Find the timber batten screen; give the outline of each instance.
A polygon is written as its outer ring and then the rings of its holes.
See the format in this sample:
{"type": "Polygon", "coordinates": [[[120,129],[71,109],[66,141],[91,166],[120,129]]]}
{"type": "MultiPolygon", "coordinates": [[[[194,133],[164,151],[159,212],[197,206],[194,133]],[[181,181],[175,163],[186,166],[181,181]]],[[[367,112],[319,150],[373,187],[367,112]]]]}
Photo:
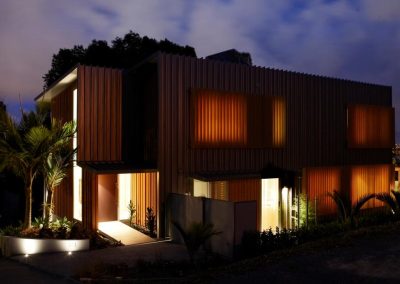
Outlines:
{"type": "Polygon", "coordinates": [[[314,207],[317,206],[316,211],[317,215],[332,214],[336,213],[336,205],[333,199],[328,196],[328,193],[332,193],[334,190],[339,191],[343,190],[341,182],[341,168],[306,168],[303,179],[305,183],[305,187],[310,206],[314,207]]]}
{"type": "Polygon", "coordinates": [[[78,119],[77,123],[78,133],[78,149],[77,158],[79,162],[121,162],[122,158],[122,85],[122,70],[107,68],[84,66],[78,66],[78,119]]]}
{"type": "Polygon", "coordinates": [[[191,99],[191,111],[192,143],[194,147],[224,148],[222,147],[249,148],[262,148],[266,147],[277,148],[284,147],[286,140],[286,108],[284,99],[282,97],[270,96],[259,96],[222,91],[210,90],[194,90],[191,99]]]}
{"type": "MultiPolygon", "coordinates": [[[[373,194],[385,192],[386,193],[390,193],[391,184],[393,171],[393,166],[389,165],[362,165],[358,166],[351,167],[351,200],[354,205],[359,199],[368,194],[373,194]]],[[[363,208],[367,208],[383,206],[384,204],[380,201],[375,198],[373,198],[366,203],[363,208]]]]}
{"type": "Polygon", "coordinates": [[[388,107],[368,105],[350,105],[348,108],[348,146],[351,148],[391,148],[394,144],[394,110],[392,107],[388,107]]]}

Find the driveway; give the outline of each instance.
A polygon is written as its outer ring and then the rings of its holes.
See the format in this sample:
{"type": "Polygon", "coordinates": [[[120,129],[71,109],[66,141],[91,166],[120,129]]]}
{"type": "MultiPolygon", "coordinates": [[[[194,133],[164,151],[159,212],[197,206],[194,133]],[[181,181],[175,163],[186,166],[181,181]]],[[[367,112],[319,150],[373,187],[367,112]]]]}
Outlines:
{"type": "Polygon", "coordinates": [[[250,264],[251,269],[244,271],[238,266],[236,270],[234,266],[225,273],[218,273],[212,277],[214,283],[325,283],[400,283],[400,234],[391,234],[384,236],[365,237],[360,239],[345,240],[343,243],[334,244],[328,248],[313,248],[312,246],[302,251],[296,252],[286,257],[284,256],[277,259],[259,259],[257,264],[250,264]]]}
{"type": "Polygon", "coordinates": [[[64,279],[30,267],[28,266],[6,258],[0,257],[0,282],[3,284],[36,283],[40,284],[65,283],[74,283],[74,281],[64,279]]]}

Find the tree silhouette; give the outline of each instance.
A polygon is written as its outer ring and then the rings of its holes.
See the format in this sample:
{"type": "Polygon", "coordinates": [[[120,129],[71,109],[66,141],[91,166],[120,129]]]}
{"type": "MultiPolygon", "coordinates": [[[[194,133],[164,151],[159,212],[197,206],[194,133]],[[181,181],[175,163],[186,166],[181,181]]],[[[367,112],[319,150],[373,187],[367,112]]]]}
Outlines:
{"type": "Polygon", "coordinates": [[[111,43],[111,47],[106,41],[100,40],[93,40],[86,49],[81,45],[77,45],[70,49],[60,49],[57,54],[53,55],[51,66],[50,70],[42,77],[44,81],[44,88],[47,88],[55,82],[78,63],[83,64],[119,68],[130,68],[144,59],[157,51],[161,51],[174,54],[179,54],[193,57],[197,56],[194,48],[190,46],[181,46],[166,39],[159,41],[146,36],[142,37],[137,33],[130,31],[122,37],[116,37],[111,43]]]}

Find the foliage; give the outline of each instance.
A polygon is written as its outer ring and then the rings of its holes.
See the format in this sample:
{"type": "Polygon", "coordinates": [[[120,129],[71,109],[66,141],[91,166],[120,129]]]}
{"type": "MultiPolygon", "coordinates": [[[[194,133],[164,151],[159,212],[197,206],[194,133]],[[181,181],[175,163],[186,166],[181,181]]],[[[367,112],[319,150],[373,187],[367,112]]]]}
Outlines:
{"type": "Polygon", "coordinates": [[[57,54],[53,55],[51,67],[49,71],[43,76],[44,83],[44,87],[47,88],[60,78],[63,75],[79,63],[81,64],[121,68],[129,68],[135,65],[157,51],[162,51],[175,54],[180,54],[188,56],[197,57],[194,48],[189,46],[181,46],[169,41],[166,39],[159,41],[146,37],[148,36],[141,37],[139,34],[129,31],[123,38],[117,37],[111,42],[111,47],[106,41],[100,40],[93,40],[86,49],[81,45],[77,45],[70,49],[60,49],[57,54]]]}
{"type": "Polygon", "coordinates": [[[380,193],[376,194],[376,199],[377,199],[383,202],[391,211],[393,215],[399,216],[400,214],[400,192],[392,190],[391,191],[390,193],[380,193]]]}
{"type": "Polygon", "coordinates": [[[156,217],[152,208],[148,207],[147,206],[146,213],[146,226],[149,232],[150,236],[154,237],[155,236],[156,224],[156,217]]]}
{"type": "Polygon", "coordinates": [[[349,196],[338,191],[334,190],[333,192],[328,192],[328,196],[332,198],[336,204],[339,218],[339,221],[344,224],[345,223],[350,223],[351,227],[357,227],[357,219],[361,209],[369,200],[375,197],[375,194],[367,194],[361,197],[352,205],[349,196]]]}
{"type": "Polygon", "coordinates": [[[136,207],[137,206],[133,205],[133,203],[131,199],[127,207],[129,212],[129,225],[132,226],[133,224],[133,219],[135,218],[136,214],[136,207]]]}
{"type": "Polygon", "coordinates": [[[274,233],[271,228],[262,232],[256,231],[245,231],[242,237],[240,255],[243,257],[249,257],[254,256],[260,254],[264,254],[278,249],[289,248],[293,246],[298,244],[298,232],[301,230],[279,229],[277,226],[274,233]]]}
{"type": "Polygon", "coordinates": [[[37,177],[41,172],[47,175],[46,162],[53,157],[65,152],[74,131],[74,123],[67,123],[62,125],[54,120],[51,122],[50,126],[46,124],[48,107],[43,104],[39,104],[34,112],[24,113],[19,124],[15,123],[11,117],[2,111],[0,122],[0,152],[0,171],[9,170],[19,177],[24,181],[25,193],[25,209],[24,224],[25,228],[31,227],[32,211],[32,198],[33,184],[37,177]]]}
{"type": "Polygon", "coordinates": [[[186,230],[177,222],[173,221],[173,225],[176,227],[183,239],[187,249],[191,263],[194,263],[194,259],[195,255],[201,246],[202,246],[213,236],[220,234],[221,232],[214,230],[214,225],[210,223],[205,224],[201,222],[192,222],[186,230]]]}
{"type": "Polygon", "coordinates": [[[315,207],[313,202],[308,200],[307,195],[303,193],[300,193],[299,196],[299,209],[300,227],[305,226],[310,224],[314,224],[316,220],[315,207]]]}
{"type": "Polygon", "coordinates": [[[88,238],[90,235],[82,226],[80,223],[73,221],[68,220],[66,217],[56,219],[55,221],[49,221],[42,217],[40,217],[33,220],[31,228],[23,228],[23,226],[8,226],[0,230],[1,234],[9,236],[14,236],[30,238],[39,238],[62,239],[81,239],[88,238]]]}
{"type": "Polygon", "coordinates": [[[22,226],[15,226],[9,225],[1,229],[0,230],[0,235],[9,236],[18,236],[21,230],[22,230],[22,226]]]}
{"type": "Polygon", "coordinates": [[[44,205],[45,218],[51,221],[54,208],[54,203],[53,199],[55,190],[61,183],[68,173],[68,170],[72,164],[73,159],[76,149],[71,148],[70,143],[76,131],[76,126],[74,122],[69,122],[62,125],[53,120],[51,131],[53,137],[50,139],[54,139],[54,143],[59,144],[59,147],[58,147],[48,154],[47,158],[44,162],[42,169],[42,172],[44,177],[47,199],[44,205]]]}

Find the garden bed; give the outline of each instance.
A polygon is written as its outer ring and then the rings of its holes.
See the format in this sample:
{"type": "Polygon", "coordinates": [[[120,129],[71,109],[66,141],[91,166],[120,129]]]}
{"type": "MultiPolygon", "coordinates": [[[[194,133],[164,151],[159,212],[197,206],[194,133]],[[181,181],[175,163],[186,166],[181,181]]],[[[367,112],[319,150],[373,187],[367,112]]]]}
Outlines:
{"type": "Polygon", "coordinates": [[[90,243],[89,239],[39,239],[25,238],[10,236],[0,236],[0,246],[3,256],[10,256],[22,254],[26,255],[43,253],[54,252],[71,252],[78,251],[89,250],[90,243]]]}

